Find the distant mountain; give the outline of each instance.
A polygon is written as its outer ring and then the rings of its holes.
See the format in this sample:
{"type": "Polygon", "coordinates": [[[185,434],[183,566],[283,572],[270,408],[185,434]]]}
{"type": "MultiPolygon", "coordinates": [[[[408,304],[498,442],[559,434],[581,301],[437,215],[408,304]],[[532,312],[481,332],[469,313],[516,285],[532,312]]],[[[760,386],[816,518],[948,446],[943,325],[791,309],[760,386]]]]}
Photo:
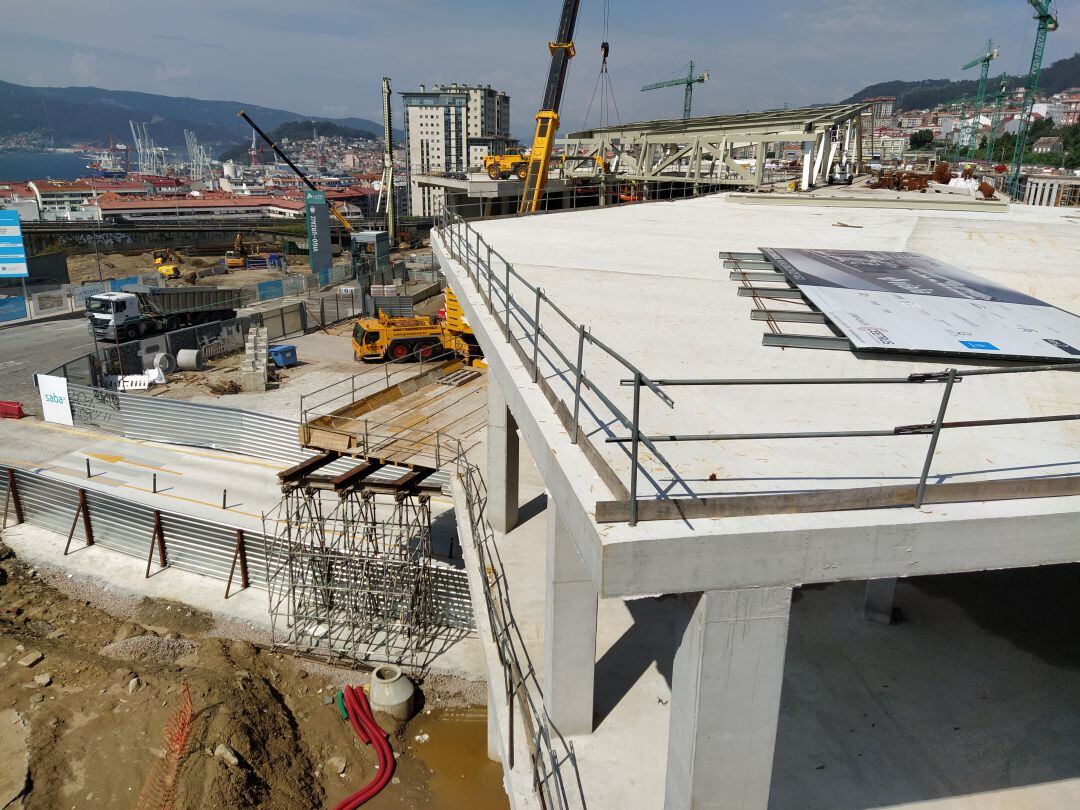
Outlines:
{"type": "MultiPolygon", "coordinates": [[[[0,135],[37,131],[50,135],[59,145],[80,142],[106,142],[110,134],[119,142],[131,141],[129,120],[149,122],[150,135],[158,145],[176,148],[185,145],[184,129],[192,130],[204,143],[231,143],[250,136],[250,129],[236,114],[244,108],[263,129],[268,130],[290,121],[305,120],[325,121],[352,128],[381,134],[383,124],[360,118],[333,119],[230,101],[211,101],[130,91],[117,91],[91,87],[30,87],[0,81],[0,135]]],[[[394,138],[402,134],[395,130],[394,138]]]]}
{"type": "MultiPolygon", "coordinates": [[[[908,110],[929,108],[938,104],[956,100],[964,96],[975,96],[978,88],[978,80],[925,79],[917,81],[887,81],[868,86],[846,99],[841,103],[852,103],[879,96],[896,96],[896,110],[908,110]]],[[[1080,52],[1070,57],[1057,61],[1042,70],[1039,87],[1040,92],[1054,93],[1074,87],[1080,87],[1080,52]]],[[[1027,77],[1007,76],[1009,89],[1021,87],[1027,77]]],[[[988,94],[997,92],[1002,76],[1002,74],[988,81],[988,94]]]]}
{"type": "MultiPolygon", "coordinates": [[[[313,125],[312,119],[285,122],[266,133],[276,144],[287,137],[290,141],[311,141],[316,132],[321,137],[340,137],[348,139],[374,139],[382,136],[381,129],[377,136],[371,129],[361,129],[321,120],[313,125]]],[[[222,161],[231,160],[242,162],[247,159],[251,141],[245,141],[229,148],[217,157],[222,161]]],[[[360,121],[364,119],[350,119],[360,121]]]]}

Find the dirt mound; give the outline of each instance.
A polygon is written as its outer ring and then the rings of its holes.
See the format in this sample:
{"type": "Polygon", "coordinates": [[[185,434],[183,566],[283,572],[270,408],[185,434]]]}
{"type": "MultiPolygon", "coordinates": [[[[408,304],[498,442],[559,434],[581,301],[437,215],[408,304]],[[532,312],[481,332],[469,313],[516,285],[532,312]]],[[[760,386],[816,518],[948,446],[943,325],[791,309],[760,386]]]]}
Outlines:
{"type": "MultiPolygon", "coordinates": [[[[179,810],[259,807],[298,810],[331,806],[367,782],[375,772],[375,755],[340,717],[333,697],[342,683],[364,683],[366,674],[297,659],[242,640],[206,635],[218,628],[209,615],[181,604],[151,600],[123,604],[125,616],[120,618],[91,606],[89,586],[72,589],[66,575],[62,580],[76,597],[67,596],[26,565],[0,545],[0,704],[21,718],[17,734],[0,735],[0,746],[13,777],[0,782],[0,800],[20,791],[24,810],[76,807],[134,808],[146,782],[166,771],[179,810]],[[184,685],[190,694],[191,712],[175,770],[162,767],[167,727],[183,704],[184,685]]],[[[428,808],[480,810],[506,806],[498,769],[484,757],[486,728],[483,719],[469,727],[475,732],[467,741],[451,736],[459,721],[440,732],[430,696],[422,713],[407,726],[388,727],[399,762],[395,780],[375,804],[385,810],[428,808]],[[440,782],[435,759],[441,738],[457,759],[440,765],[455,777],[440,782]],[[491,785],[461,783],[459,773],[474,774],[488,769],[491,785]]],[[[432,681],[432,694],[463,700],[469,689],[432,681]]]]}

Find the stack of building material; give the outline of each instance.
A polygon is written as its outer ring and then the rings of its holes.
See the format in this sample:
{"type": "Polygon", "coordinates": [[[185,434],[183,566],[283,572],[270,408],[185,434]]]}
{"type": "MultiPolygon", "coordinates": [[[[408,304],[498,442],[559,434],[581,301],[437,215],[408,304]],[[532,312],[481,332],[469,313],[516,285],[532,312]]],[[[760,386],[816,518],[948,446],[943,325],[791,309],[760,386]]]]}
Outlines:
{"type": "Polygon", "coordinates": [[[252,327],[248,333],[245,345],[245,359],[241,366],[241,387],[247,392],[266,391],[269,372],[268,360],[269,356],[269,341],[266,327],[252,327]]]}

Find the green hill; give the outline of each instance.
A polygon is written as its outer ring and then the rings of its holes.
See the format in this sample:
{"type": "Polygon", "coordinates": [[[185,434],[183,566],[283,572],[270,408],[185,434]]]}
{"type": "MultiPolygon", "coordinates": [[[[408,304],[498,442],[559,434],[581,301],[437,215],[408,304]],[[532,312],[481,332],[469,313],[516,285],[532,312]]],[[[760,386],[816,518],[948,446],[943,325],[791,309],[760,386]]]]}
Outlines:
{"type": "MultiPolygon", "coordinates": [[[[108,90],[94,87],[31,87],[0,81],[0,135],[38,131],[52,137],[58,145],[80,142],[107,142],[110,135],[122,143],[130,140],[129,120],[149,122],[150,135],[158,145],[176,148],[184,147],[184,129],[194,131],[201,141],[210,144],[233,143],[250,136],[250,129],[236,114],[244,108],[260,126],[268,130],[286,123],[312,119],[296,112],[231,101],[213,101],[129,91],[108,90]]],[[[359,118],[329,119],[315,116],[315,120],[354,129],[382,133],[382,124],[359,118]]]]}
{"type": "MultiPolygon", "coordinates": [[[[841,103],[852,103],[879,96],[896,96],[896,110],[911,110],[928,108],[966,96],[974,96],[977,92],[978,80],[925,79],[916,81],[893,80],[869,85],[846,99],[841,103]]],[[[1080,52],[1070,57],[1057,61],[1042,70],[1039,88],[1040,92],[1055,93],[1074,87],[1080,87],[1080,52]]],[[[1026,77],[1007,76],[1008,86],[1014,88],[1022,86],[1026,77]]],[[[988,92],[995,92],[1004,73],[988,81],[988,92]]]]}

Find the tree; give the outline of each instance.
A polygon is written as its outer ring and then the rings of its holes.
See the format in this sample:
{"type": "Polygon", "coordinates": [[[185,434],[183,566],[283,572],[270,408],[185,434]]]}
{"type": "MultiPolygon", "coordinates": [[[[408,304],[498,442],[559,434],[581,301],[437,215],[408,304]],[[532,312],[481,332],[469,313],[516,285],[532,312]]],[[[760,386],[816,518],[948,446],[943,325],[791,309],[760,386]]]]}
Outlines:
{"type": "Polygon", "coordinates": [[[933,143],[934,139],[933,132],[929,129],[921,129],[911,134],[909,140],[910,148],[916,150],[924,148],[933,143]]]}

